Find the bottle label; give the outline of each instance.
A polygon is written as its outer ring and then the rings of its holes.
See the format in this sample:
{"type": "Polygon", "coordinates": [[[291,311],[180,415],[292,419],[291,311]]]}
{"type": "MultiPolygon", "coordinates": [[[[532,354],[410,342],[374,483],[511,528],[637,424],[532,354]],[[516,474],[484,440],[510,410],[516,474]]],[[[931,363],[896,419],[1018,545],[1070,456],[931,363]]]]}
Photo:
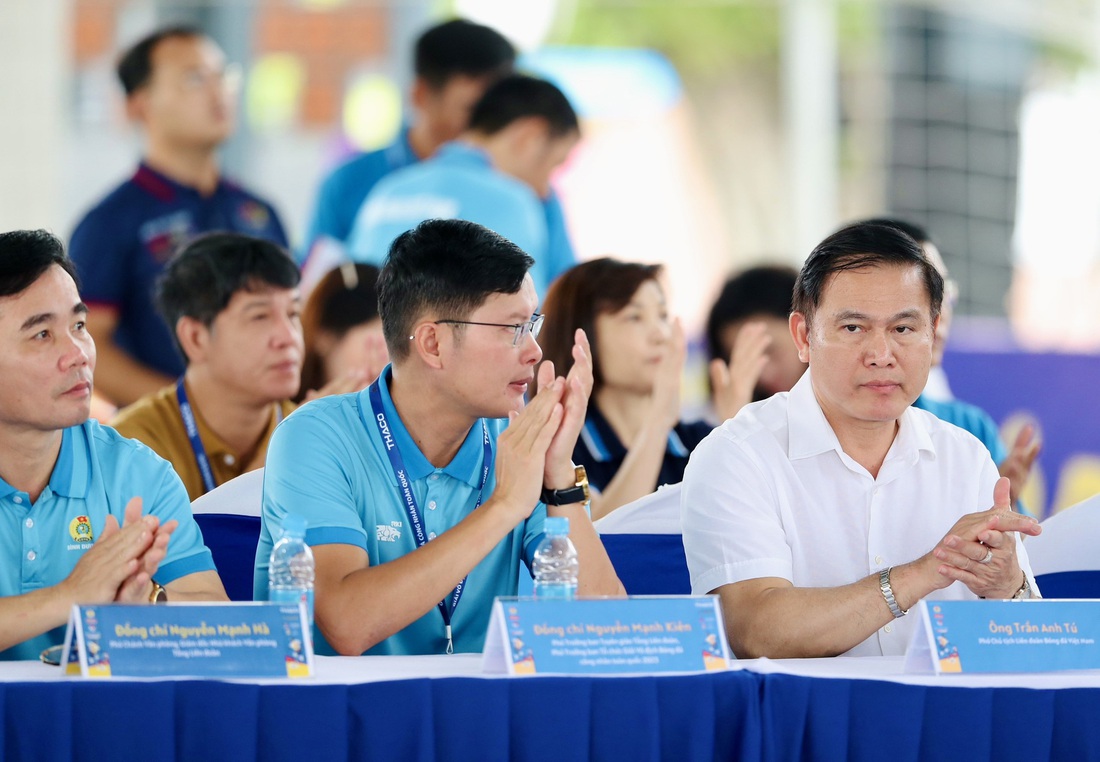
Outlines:
{"type": "Polygon", "coordinates": [[[536,582],[534,586],[534,593],[536,598],[547,600],[557,599],[560,600],[571,600],[575,598],[577,584],[561,583],[563,582],[542,583],[536,582]]]}
{"type": "Polygon", "coordinates": [[[269,601],[277,603],[284,603],[295,604],[303,600],[306,604],[307,616],[309,624],[312,628],[314,621],[314,591],[310,589],[304,592],[298,589],[290,588],[272,588],[269,592],[269,601]]]}

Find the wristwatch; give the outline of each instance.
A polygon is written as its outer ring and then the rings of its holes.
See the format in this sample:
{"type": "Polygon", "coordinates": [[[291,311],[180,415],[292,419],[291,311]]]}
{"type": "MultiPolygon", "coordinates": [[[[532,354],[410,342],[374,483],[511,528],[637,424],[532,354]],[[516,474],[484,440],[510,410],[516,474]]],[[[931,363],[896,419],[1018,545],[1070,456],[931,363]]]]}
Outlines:
{"type": "Polygon", "coordinates": [[[892,589],[890,578],[892,567],[880,570],[879,579],[880,590],[891,613],[895,619],[905,616],[909,611],[901,609],[897,602],[892,589]]]}
{"type": "Polygon", "coordinates": [[[590,495],[588,479],[584,466],[575,466],[575,486],[560,490],[551,490],[544,487],[541,493],[541,501],[548,505],[560,506],[590,501],[590,495]]]}
{"type": "Polygon", "coordinates": [[[1041,597],[1036,595],[1026,574],[1025,573],[1023,583],[1017,592],[1012,596],[1011,600],[1023,600],[1041,597]]]}
{"type": "Polygon", "coordinates": [[[163,587],[154,580],[152,580],[152,590],[149,597],[149,603],[156,604],[168,602],[168,597],[165,588],[163,587]]]}

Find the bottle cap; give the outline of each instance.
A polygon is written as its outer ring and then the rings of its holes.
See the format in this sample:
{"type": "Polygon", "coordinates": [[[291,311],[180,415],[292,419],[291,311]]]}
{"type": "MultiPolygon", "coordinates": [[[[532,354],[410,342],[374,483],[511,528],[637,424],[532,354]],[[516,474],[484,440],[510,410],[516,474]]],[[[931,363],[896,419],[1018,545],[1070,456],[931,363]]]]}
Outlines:
{"type": "Polygon", "coordinates": [[[294,536],[304,538],[308,524],[306,520],[301,515],[290,513],[285,516],[282,523],[281,530],[282,536],[294,536]]]}
{"type": "Polygon", "coordinates": [[[544,524],[544,533],[547,535],[568,535],[569,531],[569,519],[566,517],[546,517],[544,524]]]}

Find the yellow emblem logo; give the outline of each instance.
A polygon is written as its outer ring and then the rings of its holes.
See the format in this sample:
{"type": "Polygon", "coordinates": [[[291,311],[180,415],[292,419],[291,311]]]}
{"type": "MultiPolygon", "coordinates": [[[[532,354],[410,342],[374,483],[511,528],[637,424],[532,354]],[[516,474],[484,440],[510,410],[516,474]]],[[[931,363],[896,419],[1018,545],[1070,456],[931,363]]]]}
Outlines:
{"type": "Polygon", "coordinates": [[[69,527],[70,535],[75,542],[82,543],[91,543],[93,540],[93,535],[92,528],[89,517],[84,515],[79,515],[70,523],[69,527]]]}

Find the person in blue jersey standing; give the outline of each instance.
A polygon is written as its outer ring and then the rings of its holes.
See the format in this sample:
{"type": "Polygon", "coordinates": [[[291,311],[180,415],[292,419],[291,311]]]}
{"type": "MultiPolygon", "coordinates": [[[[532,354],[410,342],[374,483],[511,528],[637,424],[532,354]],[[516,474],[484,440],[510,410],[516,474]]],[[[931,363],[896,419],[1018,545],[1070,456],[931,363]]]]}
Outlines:
{"type": "Polygon", "coordinates": [[[186,492],[170,465],[143,446],[88,418],[96,358],[95,344],[85,328],[86,307],[77,291],[73,267],[58,239],[42,230],[0,233],[0,398],[0,613],[0,659],[36,659],[44,648],[60,644],[73,604],[138,603],[166,600],[226,600],[224,589],[192,514],[186,492]]]}
{"type": "MultiPolygon", "coordinates": [[[[524,75],[510,75],[493,84],[474,108],[467,131],[459,139],[443,145],[432,159],[393,173],[378,183],[359,211],[348,242],[348,251],[354,261],[380,264],[394,238],[424,220],[453,218],[474,221],[509,239],[534,259],[531,275],[538,293],[544,293],[553,279],[576,263],[572,248],[560,244],[568,235],[550,233],[548,204],[557,204],[550,183],[551,173],[564,162],[581,137],[578,118],[565,95],[551,82],[524,75]]],[[[558,225],[564,225],[564,219],[557,213],[558,225]]]]}
{"type": "Polygon", "coordinates": [[[239,76],[215,43],[196,28],[175,25],[151,33],[123,54],[116,70],[126,94],[127,114],[145,133],[144,156],[135,173],[91,209],[78,224],[72,236],[70,254],[77,267],[89,307],[88,326],[100,349],[98,390],[116,404],[125,405],[171,382],[185,368],[169,329],[158,314],[153,301],[154,284],[165,263],[180,246],[201,233],[211,231],[239,232],[287,246],[286,233],[272,205],[222,176],[216,152],[233,131],[235,94],[239,76]]]}
{"type": "Polygon", "coordinates": [[[512,70],[516,51],[508,40],[491,28],[462,19],[453,19],[429,28],[416,40],[414,56],[414,82],[410,93],[414,118],[391,145],[355,156],[334,169],[321,183],[300,260],[306,259],[315,246],[328,242],[345,245],[360,207],[374,186],[386,175],[430,157],[443,144],[458,137],[466,128],[473,107],[489,85],[512,70]]]}
{"type": "Polygon", "coordinates": [[[530,565],[547,515],[567,517],[580,562],[578,595],[615,595],[624,592],[585,509],[587,483],[570,458],[584,418],[593,377],[586,336],[578,330],[567,375],[561,377],[550,362],[539,368],[539,392],[524,403],[542,353],[536,339],[542,320],[530,274],[531,258],[512,243],[480,225],[460,220],[430,220],[396,238],[378,282],[380,315],[392,363],[366,391],[314,400],[287,418],[272,435],[265,472],[261,536],[256,555],[255,598],[267,598],[269,555],[287,513],[304,516],[316,562],[315,615],[318,653],[420,654],[481,651],[495,597],[517,594],[519,563],[530,565]]]}

